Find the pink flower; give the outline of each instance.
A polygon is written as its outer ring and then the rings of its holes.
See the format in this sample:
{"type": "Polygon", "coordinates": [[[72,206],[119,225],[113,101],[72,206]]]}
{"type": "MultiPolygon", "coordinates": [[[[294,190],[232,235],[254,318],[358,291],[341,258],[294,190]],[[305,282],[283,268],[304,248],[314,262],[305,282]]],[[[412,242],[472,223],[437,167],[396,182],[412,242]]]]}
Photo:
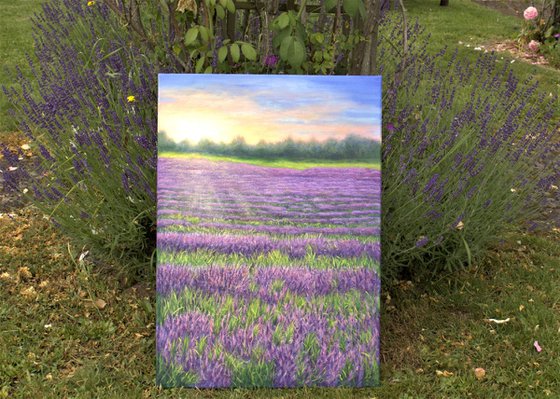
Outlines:
{"type": "Polygon", "coordinates": [[[536,351],[540,353],[542,350],[541,346],[539,345],[538,341],[534,341],[534,344],[533,344],[536,350],[536,351]]]}
{"type": "Polygon", "coordinates": [[[538,41],[532,40],[531,40],[528,45],[529,50],[531,50],[533,52],[537,52],[539,50],[540,44],[538,41]]]}
{"type": "Polygon", "coordinates": [[[527,20],[531,20],[535,19],[538,15],[538,12],[536,8],[531,6],[526,9],[525,10],[523,14],[526,21],[527,20]]]}

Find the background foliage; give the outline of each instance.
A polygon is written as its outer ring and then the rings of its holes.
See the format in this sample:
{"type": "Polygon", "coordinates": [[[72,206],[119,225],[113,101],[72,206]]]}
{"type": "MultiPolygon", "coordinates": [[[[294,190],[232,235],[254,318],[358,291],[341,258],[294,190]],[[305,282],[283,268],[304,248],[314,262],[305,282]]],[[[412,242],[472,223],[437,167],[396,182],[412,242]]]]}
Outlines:
{"type": "MultiPolygon", "coordinates": [[[[231,1],[105,2],[78,3],[67,0],[53,0],[45,4],[43,14],[34,21],[37,65],[31,56],[33,80],[18,74],[19,89],[4,89],[15,106],[14,115],[39,152],[43,161],[34,172],[35,183],[26,189],[38,205],[60,228],[99,256],[120,259],[127,273],[148,272],[155,241],[156,77],[157,72],[349,73],[365,67],[381,72],[384,84],[383,203],[383,271],[387,276],[450,269],[471,263],[493,242],[508,224],[531,219],[543,198],[558,182],[558,162],[551,156],[558,147],[552,140],[556,97],[541,93],[530,79],[520,82],[507,66],[498,70],[495,56],[481,54],[473,64],[441,51],[433,56],[427,51],[429,39],[417,24],[406,24],[399,13],[388,13],[378,31],[364,31],[366,18],[374,7],[362,1],[304,2],[274,9],[264,8],[240,13],[231,31],[231,1]],[[320,7],[317,14],[308,13],[308,7],[320,7]],[[324,26],[331,26],[330,34],[322,34],[324,26]]],[[[17,156],[4,157],[11,164],[4,176],[7,188],[22,190],[18,182],[26,172],[17,166],[17,156]]],[[[249,150],[239,141],[232,146],[238,155],[249,150]]]]}

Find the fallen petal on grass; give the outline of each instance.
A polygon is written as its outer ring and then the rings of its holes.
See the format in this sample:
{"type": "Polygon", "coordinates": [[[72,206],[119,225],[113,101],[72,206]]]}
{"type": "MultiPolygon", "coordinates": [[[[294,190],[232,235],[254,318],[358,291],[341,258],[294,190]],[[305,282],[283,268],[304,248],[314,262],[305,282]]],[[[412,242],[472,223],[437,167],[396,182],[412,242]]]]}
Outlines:
{"type": "Polygon", "coordinates": [[[18,270],[18,275],[21,279],[26,280],[32,278],[32,274],[29,269],[28,267],[20,267],[18,270]]]}
{"type": "Polygon", "coordinates": [[[484,322],[499,324],[504,324],[510,321],[512,319],[508,318],[504,319],[498,319],[488,318],[483,320],[486,321],[484,322]]]}
{"type": "Polygon", "coordinates": [[[94,303],[97,308],[101,310],[105,308],[107,304],[103,299],[98,298],[98,299],[95,300],[94,303]]]}
{"type": "Polygon", "coordinates": [[[12,277],[11,276],[8,272],[4,272],[0,274],[0,280],[4,281],[8,281],[11,280],[12,277]]]}
{"type": "Polygon", "coordinates": [[[486,376],[486,372],[484,368],[480,368],[480,367],[474,369],[474,372],[476,379],[481,380],[486,376]]]}
{"type": "Polygon", "coordinates": [[[534,341],[534,344],[533,345],[538,353],[540,353],[542,350],[541,346],[539,345],[538,341],[534,341]]]}
{"type": "Polygon", "coordinates": [[[37,293],[34,287],[32,286],[29,287],[24,289],[23,288],[20,292],[21,296],[22,296],[27,299],[32,299],[36,297],[37,295],[37,293]]]}

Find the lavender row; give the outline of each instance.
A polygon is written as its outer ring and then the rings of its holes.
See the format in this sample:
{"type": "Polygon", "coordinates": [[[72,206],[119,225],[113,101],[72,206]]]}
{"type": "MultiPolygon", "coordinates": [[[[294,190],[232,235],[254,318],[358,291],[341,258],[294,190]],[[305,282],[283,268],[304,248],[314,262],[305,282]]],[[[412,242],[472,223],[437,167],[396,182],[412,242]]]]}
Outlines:
{"type": "Polygon", "coordinates": [[[241,202],[235,201],[218,201],[214,198],[209,198],[205,200],[198,198],[185,199],[181,200],[173,197],[167,198],[161,195],[158,204],[159,208],[178,206],[183,206],[188,203],[190,207],[200,207],[204,209],[224,208],[237,207],[241,206],[249,208],[251,210],[269,212],[289,210],[302,211],[313,211],[317,210],[324,211],[343,211],[366,210],[379,209],[379,203],[361,201],[354,203],[350,203],[342,201],[335,204],[315,202],[315,201],[299,203],[289,202],[281,204],[272,202],[270,198],[262,199],[261,202],[245,201],[241,202]]]}
{"type": "Polygon", "coordinates": [[[171,187],[190,187],[194,186],[207,187],[208,182],[212,182],[211,191],[219,195],[223,192],[240,192],[246,194],[256,193],[262,195],[288,194],[293,193],[300,195],[345,195],[365,193],[371,194],[373,187],[379,187],[380,172],[363,168],[316,168],[304,170],[297,170],[277,168],[269,168],[260,166],[222,162],[214,162],[203,160],[160,158],[160,168],[170,172],[158,175],[158,187],[165,189],[171,187]],[[192,168],[193,163],[200,163],[199,167],[192,168]],[[236,180],[230,177],[236,175],[236,180]]]}
{"type": "Polygon", "coordinates": [[[210,175],[223,176],[229,176],[233,170],[238,175],[250,176],[257,179],[267,179],[272,178],[277,180],[289,182],[299,178],[301,179],[316,180],[323,178],[327,180],[337,179],[349,181],[371,180],[380,179],[380,171],[372,168],[354,167],[314,167],[301,170],[297,169],[270,167],[245,163],[241,163],[222,161],[214,161],[206,159],[192,159],[161,157],[159,161],[165,170],[179,171],[178,175],[187,177],[187,178],[200,176],[201,171],[204,176],[210,175]]]}
{"type": "MultiPolygon", "coordinates": [[[[282,221],[297,223],[307,223],[326,224],[346,226],[350,224],[361,224],[369,226],[378,226],[380,223],[380,217],[360,217],[332,218],[314,218],[296,217],[282,219],[282,221]]],[[[176,215],[180,214],[186,218],[193,217],[201,219],[222,219],[234,221],[257,222],[278,222],[279,218],[269,217],[257,217],[228,215],[226,218],[221,215],[213,215],[211,212],[205,215],[197,214],[196,215],[179,212],[175,210],[168,210],[164,209],[157,212],[158,218],[167,215],[176,215]]]]}
{"type": "MultiPolygon", "coordinates": [[[[363,183],[361,187],[336,184],[336,186],[321,182],[317,182],[312,184],[306,181],[294,182],[293,186],[287,187],[280,185],[276,185],[268,187],[264,184],[270,185],[272,182],[253,181],[252,184],[245,181],[243,177],[239,176],[235,184],[232,182],[218,184],[214,179],[211,189],[214,197],[232,200],[242,199],[251,201],[261,201],[266,197],[282,202],[288,201],[308,200],[316,198],[323,200],[350,199],[371,200],[379,197],[380,193],[374,187],[379,182],[371,182],[363,183]],[[256,189],[255,185],[260,185],[260,189],[256,189]],[[238,193],[238,197],[234,195],[238,193]]],[[[161,178],[157,182],[165,191],[173,181],[166,181],[161,178]]],[[[204,187],[210,180],[206,181],[202,180],[198,181],[189,181],[189,184],[204,187]]],[[[179,194],[188,193],[187,191],[178,190],[175,195],[179,194]]],[[[208,192],[201,197],[206,199],[208,192]]],[[[237,175],[233,174],[228,177],[230,178],[237,175]]],[[[214,177],[208,176],[208,180],[214,177]]]]}
{"type": "Polygon", "coordinates": [[[346,317],[338,313],[325,313],[325,309],[314,307],[304,310],[291,303],[282,304],[280,309],[274,305],[268,305],[264,310],[265,314],[278,313],[277,320],[266,320],[261,316],[252,324],[234,329],[228,328],[232,319],[249,312],[246,302],[235,314],[227,313],[218,326],[210,315],[193,310],[167,319],[156,327],[156,349],[166,363],[178,365],[183,371],[197,376],[196,387],[232,387],[235,370],[228,359],[234,358],[242,367],[256,361],[271,365],[271,385],[275,387],[293,387],[306,385],[329,386],[346,385],[363,386],[374,383],[379,357],[379,319],[374,309],[361,315],[346,317]]]}
{"type": "Polygon", "coordinates": [[[341,294],[354,290],[378,296],[380,288],[380,279],[373,269],[364,267],[339,270],[325,269],[313,269],[302,267],[259,267],[252,273],[250,268],[246,266],[214,266],[198,268],[170,265],[160,265],[157,269],[157,293],[166,297],[173,291],[178,292],[185,289],[196,290],[204,294],[217,295],[234,295],[235,297],[248,299],[256,297],[268,303],[276,303],[290,293],[310,298],[318,295],[341,294]],[[271,291],[272,284],[281,282],[281,288],[271,291]]]}
{"type": "Polygon", "coordinates": [[[366,216],[380,216],[380,209],[357,210],[337,211],[311,211],[303,212],[284,209],[274,211],[270,210],[265,212],[256,210],[249,206],[245,206],[245,203],[240,203],[235,206],[225,207],[195,207],[182,205],[166,206],[163,204],[158,204],[158,210],[172,210],[179,212],[191,213],[195,215],[207,216],[216,214],[217,215],[249,216],[262,217],[287,218],[297,218],[309,216],[314,216],[318,218],[324,218],[366,216]]]}
{"type": "Polygon", "coordinates": [[[238,191],[233,191],[225,193],[196,193],[186,190],[167,190],[160,187],[158,197],[163,200],[176,200],[183,203],[188,202],[195,202],[201,204],[212,204],[213,202],[224,203],[245,203],[275,205],[284,207],[295,205],[317,204],[334,205],[338,205],[351,204],[355,206],[366,204],[377,204],[381,196],[380,192],[372,192],[367,195],[337,195],[335,196],[331,193],[322,196],[314,195],[303,195],[278,193],[274,196],[252,195],[242,193],[238,191]]]}
{"type": "Polygon", "coordinates": [[[299,259],[303,258],[311,251],[316,255],[320,255],[349,258],[367,256],[376,261],[380,262],[380,244],[376,242],[363,242],[356,240],[331,240],[320,237],[306,238],[295,237],[288,239],[277,239],[264,235],[241,236],[224,234],[218,235],[199,233],[188,233],[158,232],[157,238],[158,242],[158,249],[176,251],[183,251],[192,252],[202,249],[224,254],[241,254],[247,256],[269,253],[273,251],[278,251],[289,256],[290,258],[299,259]]]}
{"type": "Polygon", "coordinates": [[[269,176],[286,177],[291,177],[306,176],[311,178],[332,176],[334,172],[341,176],[348,178],[357,178],[364,175],[363,170],[368,172],[367,176],[374,176],[378,175],[379,171],[373,168],[353,167],[316,167],[304,169],[297,169],[256,165],[248,163],[221,161],[215,161],[203,158],[197,158],[162,157],[158,160],[165,162],[165,166],[177,171],[177,167],[183,172],[195,172],[200,171],[212,173],[221,172],[227,174],[232,170],[249,175],[271,177],[269,176]]]}
{"type": "Polygon", "coordinates": [[[379,236],[380,232],[380,227],[330,227],[294,226],[270,225],[259,225],[233,224],[213,222],[192,223],[186,220],[176,219],[158,219],[157,224],[158,228],[163,228],[173,226],[181,226],[197,228],[205,228],[223,230],[243,231],[253,233],[286,234],[286,235],[309,234],[342,235],[365,236],[379,236]]]}

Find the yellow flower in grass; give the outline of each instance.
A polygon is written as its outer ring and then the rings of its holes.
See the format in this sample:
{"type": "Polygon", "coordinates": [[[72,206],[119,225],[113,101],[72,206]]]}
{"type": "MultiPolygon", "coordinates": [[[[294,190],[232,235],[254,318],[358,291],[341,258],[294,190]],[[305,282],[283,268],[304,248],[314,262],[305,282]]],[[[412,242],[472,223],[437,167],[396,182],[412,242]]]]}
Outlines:
{"type": "Polygon", "coordinates": [[[88,1],[87,4],[87,6],[91,7],[91,6],[95,5],[95,1],[88,1]]]}
{"type": "Polygon", "coordinates": [[[127,97],[127,101],[130,102],[134,102],[135,100],[135,96],[131,95],[127,97]]]}

